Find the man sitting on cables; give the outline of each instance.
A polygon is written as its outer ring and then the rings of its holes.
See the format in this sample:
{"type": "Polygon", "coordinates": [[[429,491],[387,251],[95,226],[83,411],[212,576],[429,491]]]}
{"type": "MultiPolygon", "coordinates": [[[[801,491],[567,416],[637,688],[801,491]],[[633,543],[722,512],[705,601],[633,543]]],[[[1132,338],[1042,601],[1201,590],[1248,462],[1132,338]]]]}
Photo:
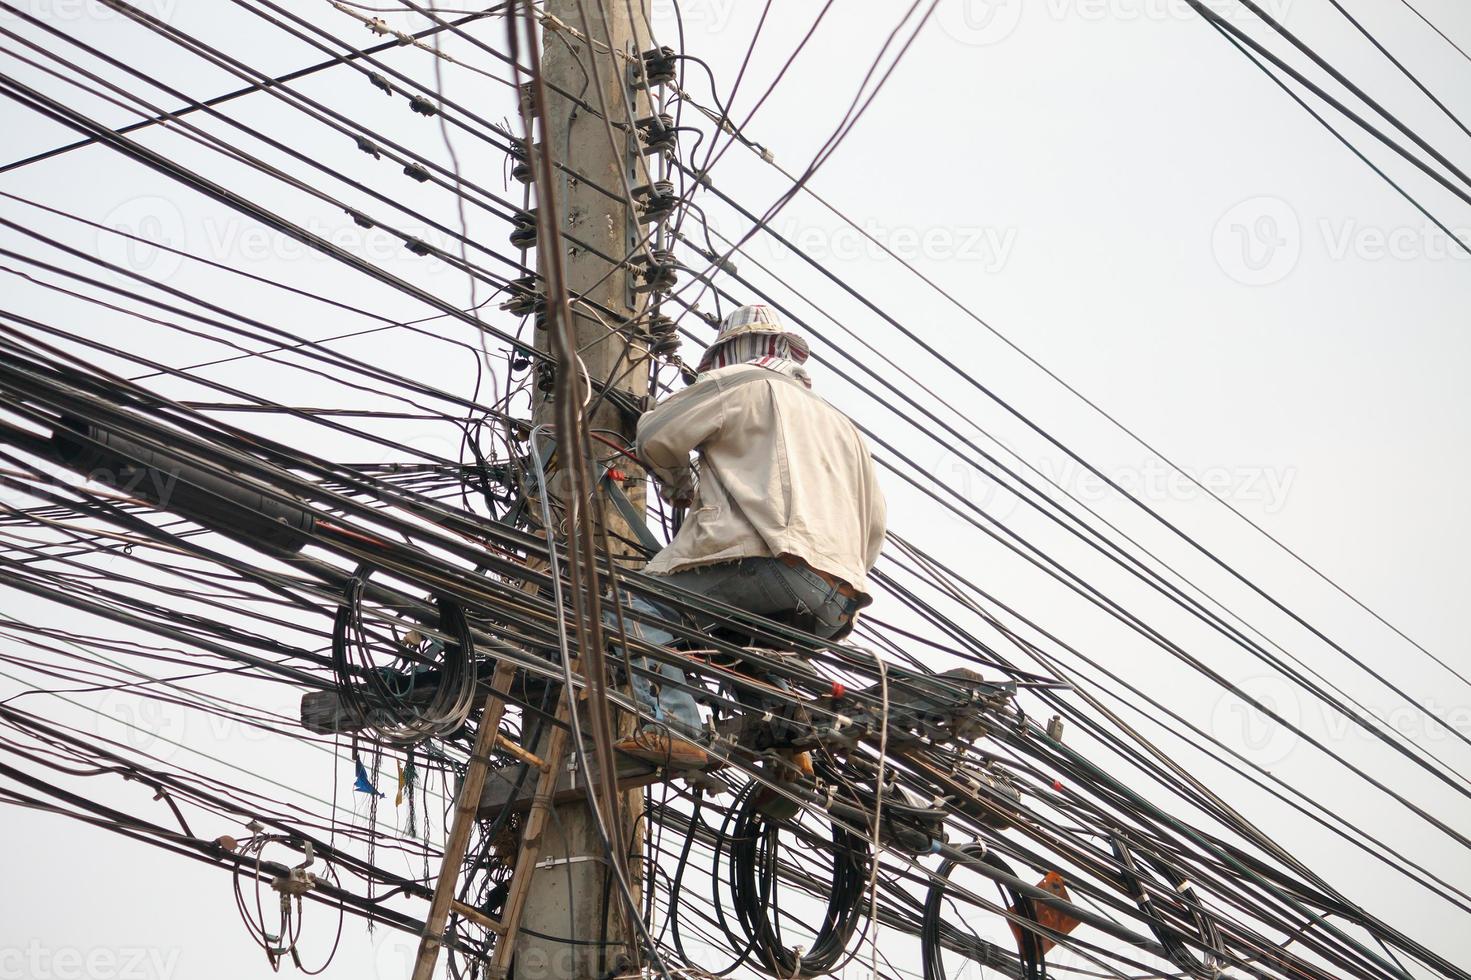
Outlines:
{"type": "MultiPolygon", "coordinates": [[[[850,419],[811,391],[811,380],[803,365],[810,351],[804,337],[786,329],[768,306],[743,306],[725,317],[716,338],[702,358],[695,381],[642,416],[637,427],[636,451],[655,477],[665,500],[690,509],[675,537],[644,569],[674,585],[830,641],[850,632],[857,612],[871,601],[867,576],[879,556],[885,534],[886,506],[865,440],[850,419]]],[[[658,722],[619,743],[620,751],[663,765],[696,769],[707,762],[697,704],[677,665],[644,663],[670,683],[657,684],[639,673],[633,679],[634,692],[658,722]]],[[[633,608],[709,632],[719,621],[713,614],[681,613],[660,602],[634,596],[633,608]]],[[[656,644],[670,645],[675,635],[650,624],[628,622],[628,631],[656,644]]]]}

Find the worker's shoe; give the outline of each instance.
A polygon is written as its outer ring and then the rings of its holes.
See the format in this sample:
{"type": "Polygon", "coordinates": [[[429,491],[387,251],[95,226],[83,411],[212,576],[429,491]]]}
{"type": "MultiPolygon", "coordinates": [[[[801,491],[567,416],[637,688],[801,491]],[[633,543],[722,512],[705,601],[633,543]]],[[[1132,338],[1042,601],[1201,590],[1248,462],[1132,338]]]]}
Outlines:
{"type": "Polygon", "coordinates": [[[726,794],[730,790],[726,783],[710,772],[694,769],[684,773],[682,777],[689,788],[710,797],[718,797],[726,794]]]}
{"type": "Polygon", "coordinates": [[[815,772],[810,751],[789,751],[784,754],[788,762],[806,777],[815,778],[815,772]]]}
{"type": "Polygon", "coordinates": [[[620,740],[615,745],[615,749],[626,754],[661,767],[677,769],[693,769],[704,768],[709,762],[708,753],[698,745],[688,740],[659,731],[644,730],[620,740]]]}

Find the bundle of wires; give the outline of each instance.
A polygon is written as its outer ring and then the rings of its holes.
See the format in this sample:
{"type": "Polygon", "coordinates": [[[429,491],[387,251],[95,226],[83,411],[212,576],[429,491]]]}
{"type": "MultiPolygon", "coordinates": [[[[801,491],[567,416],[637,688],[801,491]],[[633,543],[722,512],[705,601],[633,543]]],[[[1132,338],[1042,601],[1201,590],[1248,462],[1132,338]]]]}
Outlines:
{"type": "MultiPolygon", "coordinates": [[[[5,586],[107,623],[0,618],[18,650],[0,657],[26,675],[27,696],[137,691],[150,705],[187,704],[284,739],[282,743],[336,752],[320,733],[261,707],[243,690],[208,695],[187,684],[207,677],[317,689],[333,688],[381,747],[456,735],[471,710],[473,628],[481,650],[515,661],[527,676],[505,735],[535,747],[545,726],[556,724],[546,678],[562,684],[563,603],[551,600],[559,560],[543,529],[569,524],[574,509],[540,495],[553,517],[535,521],[527,418],[556,382],[537,329],[535,296],[546,300],[528,254],[491,249],[468,229],[466,211],[513,224],[530,208],[466,179],[449,144],[450,130],[510,155],[516,148],[497,124],[379,58],[406,37],[363,49],[269,0],[236,0],[236,6],[329,59],[277,78],[121,0],[107,0],[133,25],[247,86],[203,104],[150,78],[143,70],[25,12],[7,33],[49,63],[5,78],[0,91],[15,104],[70,127],[84,139],[0,170],[96,143],[315,251],[356,274],[364,295],[330,295],[329,278],[303,289],[10,194],[4,197],[130,246],[157,249],[201,274],[238,276],[329,309],[333,333],[317,340],[274,325],[290,311],[273,303],[233,304],[193,278],[185,286],[52,237],[46,221],[0,221],[36,252],[7,251],[5,272],[58,305],[45,322],[11,312],[0,317],[0,486],[29,505],[0,501],[5,586]],[[469,307],[312,232],[298,203],[277,203],[276,183],[462,273],[470,282],[469,307]],[[355,75],[421,115],[432,99],[450,159],[442,164],[394,126],[367,125],[351,116],[354,102],[320,102],[294,82],[316,71],[355,75]],[[305,141],[299,149],[215,107],[252,92],[308,124],[292,127],[305,141]],[[350,144],[424,186],[423,198],[336,168],[326,140],[350,144]],[[118,131],[47,91],[58,80],[141,118],[118,131]],[[214,156],[181,158],[164,141],[136,142],[130,132],[161,124],[220,158],[233,170],[211,170],[214,156]],[[519,329],[485,310],[476,289],[524,290],[519,329]],[[188,367],[152,360],[176,335],[219,347],[188,367]],[[149,334],[121,347],[96,325],[99,310],[149,334]],[[457,453],[406,441],[407,424],[448,432],[457,453]],[[394,355],[411,343],[437,345],[432,372],[394,355]],[[427,314],[407,321],[369,288],[390,290],[427,314]],[[474,389],[464,389],[444,353],[474,357],[474,389]],[[322,655],[323,607],[338,598],[330,660],[322,655]],[[198,371],[227,363],[251,367],[235,384],[198,371]],[[108,83],[80,62],[92,58],[135,81],[108,83]],[[238,163],[271,182],[256,192],[233,171],[238,163]],[[163,662],[189,673],[157,678],[137,667],[163,662]],[[283,157],[263,155],[224,133],[240,133],[283,157]],[[337,344],[372,336],[376,343],[351,354],[337,344]],[[282,404],[273,393],[290,391],[313,404],[282,404]],[[86,480],[54,478],[53,463],[86,480]]],[[[646,924],[653,929],[661,835],[686,828],[665,911],[679,956],[692,973],[700,968],[681,943],[711,922],[724,928],[736,961],[781,977],[812,976],[844,965],[866,912],[870,925],[923,935],[926,977],[939,978],[943,947],[1011,976],[1045,975],[1042,947],[1052,938],[1095,968],[1093,975],[1152,976],[1171,964],[1200,977],[1234,966],[1243,975],[1398,980],[1402,949],[1443,977],[1466,973],[1341,897],[1287,848],[1207,789],[1184,745],[1228,767],[1318,822],[1330,834],[1454,909],[1471,912],[1471,898],[1442,869],[1418,865],[1006,602],[1016,586],[991,572],[974,581],[897,532],[874,579],[891,623],[869,615],[857,633],[894,661],[814,647],[817,675],[790,678],[790,696],[835,725],[853,715],[888,718],[863,686],[882,677],[897,699],[943,718],[951,742],[928,739],[929,726],[892,724],[896,738],[918,739],[903,751],[881,802],[851,773],[839,798],[797,783],[774,784],[742,754],[712,777],[733,784],[748,776],[762,786],[739,795],[718,836],[697,799],[651,809],[646,924]],[[930,677],[939,656],[1021,682],[1088,739],[1088,759],[1022,715],[1022,704],[988,706],[983,716],[972,686],[930,677]],[[1082,903],[1074,912],[1113,945],[1067,938],[1039,924],[1023,876],[1044,868],[1067,874],[1082,903]],[[981,908],[1015,925],[1020,958],[941,920],[945,902],[981,908]],[[947,851],[940,881],[920,907],[916,858],[947,831],[983,836],[992,850],[947,851]],[[956,868],[1001,878],[1001,904],[945,880],[956,868]],[[684,881],[692,855],[713,852],[713,892],[684,881]],[[782,822],[761,809],[773,793],[816,815],[782,822]],[[719,889],[728,880],[736,913],[727,914],[719,889]],[[1013,793],[995,792],[993,761],[1013,793]]],[[[589,250],[618,271],[632,264],[646,244],[714,264],[687,282],[722,305],[762,300],[817,340],[824,373],[845,386],[875,449],[875,462],[974,535],[1024,559],[1134,633],[1236,695],[1192,635],[1155,630],[1154,614],[1054,550],[1051,527],[1116,565],[1120,573],[1281,675],[1336,716],[1383,739],[1409,762],[1470,797],[1461,771],[1360,706],[1020,454],[991,450],[990,412],[952,405],[905,368],[903,353],[923,355],[1344,656],[1351,656],[771,226],[707,175],[723,152],[713,138],[700,161],[693,149],[664,158],[648,176],[680,181],[673,218],[625,256],[561,230],[568,247],[589,250]],[[907,343],[851,331],[829,296],[799,292],[739,244],[720,237],[691,198],[695,190],[749,223],[907,343]],[[1013,492],[1049,531],[999,521],[923,465],[924,449],[955,454],[967,477],[1013,492]],[[726,259],[738,252],[760,275],[740,276],[726,259]]],[[[436,854],[427,820],[420,840],[411,800],[407,828],[339,823],[335,792],[330,799],[277,782],[246,795],[235,772],[215,780],[0,705],[1,751],[50,773],[146,775],[181,824],[176,832],[0,763],[0,803],[45,808],[248,874],[249,854],[230,854],[194,837],[186,810],[267,819],[289,841],[316,839],[367,895],[321,880],[306,897],[416,935],[424,932],[409,903],[426,895],[436,854]],[[379,865],[374,848],[425,860],[422,876],[411,878],[379,865]]],[[[683,365],[644,356],[704,319],[695,296],[669,289],[648,296],[632,319],[584,294],[577,315],[604,321],[656,395],[683,365]]],[[[490,858],[520,838],[507,803],[459,868],[470,907],[490,912],[506,869],[490,858]]],[[[1424,806],[1324,743],[1313,746],[1461,846],[1471,844],[1437,809],[1424,806]]],[[[512,93],[524,71],[516,58],[409,3],[471,50],[455,62],[496,79],[471,56],[515,67],[516,79],[498,78],[512,93]]],[[[460,956],[471,977],[494,940],[453,919],[442,939],[455,977],[460,956]]],[[[447,808],[455,772],[464,770],[466,744],[427,745],[421,757],[447,808]]],[[[734,88],[716,115],[692,100],[681,79],[673,117],[686,104],[772,164],[730,118],[734,88]]],[[[788,650],[800,639],[706,604],[702,610],[788,650]]],[[[578,181],[637,211],[631,187],[599,187],[588,175],[556,162],[565,179],[578,181]]],[[[606,402],[634,412],[615,381],[590,388],[585,422],[606,402]]],[[[258,934],[266,949],[294,948],[300,902],[271,936],[258,934]]],[[[699,691],[731,680],[726,665],[683,665],[699,691]]],[[[577,94],[543,82],[592,120],[632,127],[577,94]]],[[[672,598],[660,582],[619,569],[619,587],[672,598]]],[[[1366,660],[1350,658],[1403,701],[1422,707],[1366,660]]],[[[594,37],[564,25],[597,72],[594,37]]],[[[255,856],[255,872],[280,875],[290,870],[255,856]]],[[[508,800],[532,777],[520,763],[508,800]]],[[[978,328],[992,329],[942,290],[978,328]]],[[[963,555],[988,570],[988,552],[963,555]]]]}
{"type": "Polygon", "coordinates": [[[364,626],[362,611],[364,591],[373,568],[361,564],[347,584],[332,627],[332,666],[344,705],[360,724],[372,730],[383,741],[400,747],[416,745],[431,737],[448,737],[462,728],[471,710],[476,682],[475,650],[468,620],[461,604],[440,595],[434,599],[439,615],[436,631],[450,642],[436,640],[413,644],[443,651],[437,659],[415,654],[404,639],[396,643],[398,666],[382,666],[373,659],[369,630],[364,626]],[[434,682],[421,685],[416,682],[424,672],[433,672],[434,682]],[[420,690],[429,692],[422,699],[415,696],[420,690]]]}
{"type": "MultiPolygon", "coordinates": [[[[339,904],[336,931],[324,963],[313,969],[304,965],[298,948],[303,926],[302,892],[279,891],[273,883],[270,890],[278,892],[279,913],[274,932],[269,928],[266,907],[262,894],[262,883],[273,877],[265,870],[262,854],[268,846],[275,845],[301,851],[304,843],[283,835],[258,833],[241,844],[240,853],[245,860],[235,866],[233,880],[236,905],[251,937],[265,952],[273,970],[278,971],[283,958],[289,956],[295,967],[308,975],[323,973],[334,958],[341,940],[346,908],[339,904]],[[255,888],[254,903],[247,901],[242,879],[248,874],[254,879],[255,888]],[[253,871],[249,865],[253,858],[253,871]]],[[[334,886],[340,887],[340,880],[331,863],[322,866],[334,886]]],[[[314,855],[309,844],[305,846],[306,861],[291,871],[303,870],[313,863],[314,855]]],[[[314,876],[308,875],[306,880],[314,883],[314,876]]]]}
{"type": "MultiPolygon", "coordinates": [[[[924,980],[944,980],[947,976],[943,962],[941,909],[954,868],[963,863],[983,863],[1014,878],[1014,873],[1010,866],[981,843],[977,842],[957,848],[962,857],[947,859],[937,870],[924,904],[921,931],[923,971],[924,980]]],[[[1027,980],[1044,980],[1048,976],[1044,953],[1037,934],[1024,925],[1016,930],[1023,977],[1027,980]]],[[[1002,884],[997,884],[1007,900],[1007,906],[1019,919],[1036,922],[1036,914],[1033,901],[1028,895],[1002,884]]]]}
{"type": "MultiPolygon", "coordinates": [[[[789,978],[811,978],[835,972],[867,907],[864,895],[872,861],[868,840],[844,827],[839,821],[831,821],[831,844],[813,841],[807,846],[825,849],[832,862],[832,877],[824,917],[810,948],[784,946],[779,925],[780,905],[777,885],[780,867],[783,821],[770,817],[762,809],[767,800],[756,781],[751,782],[735,802],[732,811],[730,840],[730,884],[737,917],[746,937],[746,946],[769,974],[789,978]]],[[[806,829],[794,821],[785,825],[799,835],[806,829]]]]}
{"type": "Polygon", "coordinates": [[[1209,978],[1218,976],[1230,963],[1221,953],[1222,943],[1220,932],[1215,920],[1201,905],[1189,880],[1158,855],[1146,852],[1141,854],[1142,860],[1167,882],[1167,889],[1147,889],[1144,882],[1145,875],[1123,835],[1116,833],[1111,836],[1111,845],[1121,871],[1123,890],[1134,897],[1150,928],[1175,964],[1194,977],[1209,978]],[[1174,919],[1192,923],[1196,934],[1187,937],[1179,928],[1171,924],[1174,919]],[[1171,902],[1161,902],[1150,890],[1167,891],[1177,897],[1171,902]],[[1198,957],[1189,947],[1196,943],[1208,952],[1198,957]]]}

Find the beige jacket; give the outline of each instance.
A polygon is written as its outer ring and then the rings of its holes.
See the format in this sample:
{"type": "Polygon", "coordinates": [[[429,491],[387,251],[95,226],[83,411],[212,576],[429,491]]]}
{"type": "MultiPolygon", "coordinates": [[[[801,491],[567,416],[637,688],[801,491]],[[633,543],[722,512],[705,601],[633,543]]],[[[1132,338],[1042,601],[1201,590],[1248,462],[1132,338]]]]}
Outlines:
{"type": "Polygon", "coordinates": [[[689,515],[675,538],[645,568],[650,574],[671,574],[695,567],[753,557],[792,555],[868,594],[867,574],[879,556],[886,528],[886,506],[866,443],[851,421],[795,379],[764,367],[744,363],[703,373],[697,382],[666,399],[639,420],[636,439],[637,453],[651,466],[666,499],[694,498],[689,515]],[[697,487],[689,455],[698,450],[700,461],[697,487]]]}

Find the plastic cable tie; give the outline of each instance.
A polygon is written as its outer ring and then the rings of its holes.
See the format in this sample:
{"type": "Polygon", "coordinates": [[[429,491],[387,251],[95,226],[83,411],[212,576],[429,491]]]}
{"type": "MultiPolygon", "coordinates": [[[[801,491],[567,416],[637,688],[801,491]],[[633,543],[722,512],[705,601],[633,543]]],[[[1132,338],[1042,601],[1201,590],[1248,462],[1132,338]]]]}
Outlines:
{"type": "Polygon", "coordinates": [[[1191,890],[1193,887],[1191,882],[1187,880],[1180,882],[1175,889],[1178,894],[1183,894],[1187,891],[1191,890]]]}

